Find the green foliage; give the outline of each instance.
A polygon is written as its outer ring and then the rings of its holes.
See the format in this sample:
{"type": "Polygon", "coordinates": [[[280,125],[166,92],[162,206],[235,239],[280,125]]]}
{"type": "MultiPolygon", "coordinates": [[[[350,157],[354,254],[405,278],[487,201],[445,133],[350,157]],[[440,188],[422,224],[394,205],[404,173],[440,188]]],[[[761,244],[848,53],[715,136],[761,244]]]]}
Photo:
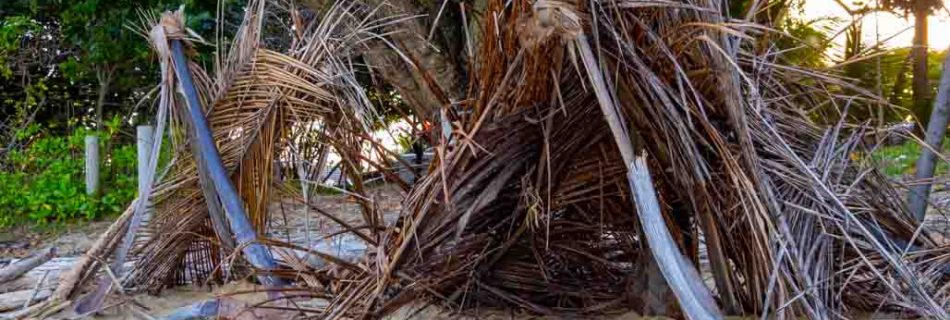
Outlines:
{"type": "MultiPolygon", "coordinates": [[[[858,87],[874,94],[879,94],[882,99],[894,106],[885,106],[864,102],[857,102],[850,107],[848,115],[852,122],[860,122],[868,120],[875,120],[879,112],[883,111],[884,120],[891,123],[903,120],[914,113],[914,102],[912,96],[911,83],[913,79],[910,56],[910,47],[884,51],[871,49],[866,58],[860,58],[853,62],[846,64],[841,70],[843,76],[849,79],[853,79],[852,83],[858,87]]],[[[936,93],[942,66],[942,62],[947,52],[929,51],[928,56],[928,77],[932,95],[936,93]]]]}
{"type": "MultiPolygon", "coordinates": [[[[0,162],[0,226],[26,222],[43,223],[79,218],[89,218],[116,213],[128,204],[135,192],[135,149],[128,137],[120,138],[118,131],[120,124],[136,123],[152,112],[150,103],[137,104],[155,84],[158,65],[154,62],[147,40],[129,29],[141,22],[139,15],[142,11],[160,12],[185,6],[188,26],[209,39],[214,39],[215,14],[219,1],[202,0],[0,0],[0,82],[0,162]],[[83,137],[88,134],[100,134],[102,162],[100,166],[102,192],[96,197],[86,197],[83,175],[83,137]],[[94,112],[100,105],[104,119],[114,119],[97,132],[88,130],[97,118],[94,112]]],[[[243,15],[243,1],[223,0],[222,6],[225,16],[239,20],[243,15]]],[[[208,62],[214,46],[203,46],[198,60],[208,62]]],[[[226,25],[237,25],[230,20],[226,25]]]]}
{"type": "Polygon", "coordinates": [[[402,132],[395,135],[395,141],[398,147],[398,151],[400,154],[409,152],[412,150],[412,146],[416,139],[416,137],[414,137],[410,134],[406,132],[402,132]]]}
{"type": "Polygon", "coordinates": [[[149,50],[146,42],[139,36],[125,26],[131,21],[136,21],[137,15],[136,9],[143,9],[142,5],[148,4],[148,2],[124,1],[80,0],[71,2],[60,10],[58,17],[62,27],[63,38],[68,44],[77,48],[78,55],[71,61],[78,61],[75,67],[85,67],[77,70],[91,73],[119,67],[120,71],[132,72],[128,66],[137,64],[146,65],[149,50]]]}
{"type": "MultiPolygon", "coordinates": [[[[901,144],[879,147],[870,154],[870,159],[887,175],[893,177],[898,177],[913,174],[916,161],[921,153],[921,146],[915,141],[907,141],[901,144]]],[[[938,159],[938,162],[935,175],[941,175],[947,173],[950,166],[945,162],[938,159]]],[[[942,150],[950,150],[950,140],[945,139],[943,143],[942,150]]]]}
{"type": "Polygon", "coordinates": [[[31,32],[36,32],[39,26],[35,21],[23,16],[11,16],[0,20],[0,79],[10,79],[14,73],[7,65],[6,57],[8,53],[17,49],[22,38],[31,32]]]}
{"type": "Polygon", "coordinates": [[[106,145],[113,144],[100,166],[102,191],[98,197],[85,195],[84,172],[84,136],[97,133],[86,129],[78,129],[67,135],[51,135],[40,126],[32,125],[16,134],[23,139],[33,138],[24,149],[11,151],[7,156],[8,170],[0,171],[0,226],[8,226],[15,223],[31,222],[41,224],[78,218],[93,219],[100,216],[119,213],[134,197],[136,188],[135,167],[136,152],[134,144],[114,144],[118,139],[119,122],[117,118],[109,122],[108,129],[98,133],[101,145],[99,150],[105,150],[106,145]]]}
{"type": "Polygon", "coordinates": [[[826,27],[821,25],[824,19],[806,21],[798,19],[786,18],[782,22],[778,27],[788,36],[775,39],[774,45],[779,49],[783,51],[781,58],[785,63],[792,65],[813,68],[819,68],[824,67],[826,63],[824,54],[830,48],[831,42],[828,35],[833,32],[826,27]]]}
{"type": "Polygon", "coordinates": [[[20,39],[25,36],[29,32],[34,32],[39,28],[38,24],[27,17],[23,16],[11,16],[4,18],[0,24],[0,52],[15,50],[19,45],[20,39]]]}
{"type": "Polygon", "coordinates": [[[885,8],[896,11],[902,11],[906,15],[914,11],[918,7],[922,5],[928,11],[932,12],[943,7],[943,4],[941,0],[880,0],[880,5],[885,8]]]}
{"type": "MultiPolygon", "coordinates": [[[[69,134],[64,130],[76,124],[88,126],[98,119],[98,110],[105,120],[118,115],[130,120],[152,112],[147,102],[138,109],[133,108],[155,86],[157,67],[146,39],[131,29],[141,27],[140,14],[146,12],[157,13],[185,6],[188,26],[199,33],[214,39],[215,14],[218,1],[204,0],[2,0],[0,7],[0,124],[0,140],[6,141],[14,131],[31,122],[43,123],[49,130],[59,130],[58,134],[69,134]]],[[[226,16],[243,17],[242,1],[226,0],[221,3],[226,16]]],[[[198,61],[209,62],[214,46],[203,46],[198,61]]]]}

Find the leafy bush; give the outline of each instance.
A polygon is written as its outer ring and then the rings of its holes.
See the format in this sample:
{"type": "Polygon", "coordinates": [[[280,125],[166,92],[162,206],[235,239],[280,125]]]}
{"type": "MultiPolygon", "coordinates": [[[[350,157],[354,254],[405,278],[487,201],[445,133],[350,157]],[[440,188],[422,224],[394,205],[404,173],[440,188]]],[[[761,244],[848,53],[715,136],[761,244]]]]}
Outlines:
{"type": "Polygon", "coordinates": [[[96,196],[86,196],[84,177],[84,136],[96,133],[86,129],[77,129],[67,136],[49,135],[36,125],[17,133],[21,139],[32,138],[25,147],[8,152],[4,170],[0,174],[0,227],[29,221],[40,224],[78,218],[93,219],[100,216],[118,213],[133,199],[136,190],[135,165],[136,152],[134,144],[120,144],[117,136],[118,120],[111,122],[106,131],[100,133],[100,194],[96,196]]]}
{"type": "Polygon", "coordinates": [[[0,77],[5,78],[9,78],[13,76],[13,71],[7,65],[7,54],[12,51],[16,50],[21,42],[21,38],[29,34],[37,31],[41,27],[36,22],[25,16],[10,16],[0,19],[0,77]]]}
{"type": "MultiPolygon", "coordinates": [[[[871,157],[888,176],[897,177],[912,175],[914,173],[915,163],[920,155],[921,151],[921,147],[916,141],[907,141],[901,144],[888,146],[883,146],[875,150],[871,153],[871,157]]],[[[938,158],[937,162],[936,175],[941,175],[946,173],[948,169],[948,164],[938,158]]],[[[943,142],[942,150],[950,150],[950,140],[946,139],[943,142]]]]}

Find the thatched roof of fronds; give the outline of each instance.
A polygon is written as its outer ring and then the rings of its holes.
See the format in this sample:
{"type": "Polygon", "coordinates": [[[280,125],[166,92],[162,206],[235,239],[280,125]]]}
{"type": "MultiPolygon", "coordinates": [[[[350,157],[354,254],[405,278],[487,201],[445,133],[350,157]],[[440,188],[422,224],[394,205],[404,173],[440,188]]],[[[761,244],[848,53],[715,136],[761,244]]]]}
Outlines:
{"type": "MultiPolygon", "coordinates": [[[[381,316],[419,298],[457,308],[485,306],[514,307],[544,314],[583,314],[646,309],[673,296],[656,296],[656,270],[627,175],[638,155],[644,154],[664,221],[678,248],[701,273],[713,275],[707,286],[725,314],[779,314],[817,318],[841,317],[857,311],[892,310],[947,319],[947,247],[938,247],[908,214],[899,194],[873,166],[853,158],[861,131],[839,125],[825,128],[812,122],[804,111],[820,105],[845,106],[852,97],[831,94],[827,88],[849,86],[830,75],[780,64],[768,41],[769,28],[723,14],[719,0],[570,2],[553,0],[509,1],[491,0],[484,15],[480,44],[472,64],[467,99],[446,109],[454,128],[451,141],[441,141],[428,175],[411,189],[397,225],[379,232],[357,231],[373,248],[363,262],[316,269],[292,261],[280,272],[304,292],[332,300],[314,315],[330,318],[365,315],[381,316]]],[[[362,119],[372,113],[352,79],[348,62],[373,26],[398,21],[398,16],[382,20],[362,19],[374,10],[341,4],[325,18],[307,22],[294,47],[282,54],[257,46],[264,2],[252,1],[238,41],[213,77],[194,70],[205,85],[206,100],[219,147],[256,227],[267,229],[266,203],[273,192],[273,160],[293,142],[293,125],[313,120],[323,123],[318,138],[351,161],[366,159],[358,145],[369,141],[362,119]]],[[[156,214],[138,238],[133,255],[138,261],[127,284],[152,290],[177,280],[184,270],[202,270],[197,278],[211,277],[222,260],[234,258],[221,250],[188,148],[182,143],[172,150],[175,160],[152,196],[156,214]]],[[[371,203],[364,203],[367,230],[378,230],[371,203]]],[[[348,171],[358,182],[358,169],[348,171]]],[[[183,128],[172,116],[172,127],[183,128]]]]}

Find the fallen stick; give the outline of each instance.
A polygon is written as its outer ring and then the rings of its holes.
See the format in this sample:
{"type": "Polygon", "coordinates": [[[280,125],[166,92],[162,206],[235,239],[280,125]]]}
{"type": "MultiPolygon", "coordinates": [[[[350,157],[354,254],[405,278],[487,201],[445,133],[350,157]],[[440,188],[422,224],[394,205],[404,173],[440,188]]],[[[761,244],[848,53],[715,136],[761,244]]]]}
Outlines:
{"type": "Polygon", "coordinates": [[[48,298],[52,295],[53,291],[52,288],[42,288],[38,291],[30,290],[23,290],[0,294],[0,311],[7,311],[22,308],[27,301],[39,302],[48,298]]]}
{"type": "Polygon", "coordinates": [[[63,302],[67,301],[73,294],[77,286],[83,277],[91,271],[96,271],[91,268],[98,259],[105,254],[109,253],[121,237],[119,236],[129,221],[134,211],[136,198],[132,203],[114,223],[103,233],[99,237],[90,249],[85,252],[73,265],[71,269],[67,271],[60,276],[60,282],[54,294],[53,299],[63,302]]]}
{"type": "Polygon", "coordinates": [[[27,300],[23,305],[23,308],[26,308],[30,306],[30,305],[34,300],[38,294],[46,280],[50,272],[48,269],[46,272],[45,270],[43,277],[37,283],[33,290],[33,293],[27,300]]]}
{"type": "Polygon", "coordinates": [[[50,260],[55,254],[55,248],[49,248],[39,253],[27,258],[14,262],[0,270],[0,283],[6,283],[19,277],[40,265],[50,260]]]}
{"type": "Polygon", "coordinates": [[[71,268],[73,264],[80,257],[55,257],[33,269],[25,273],[19,277],[5,283],[0,284],[0,293],[32,289],[36,283],[40,281],[46,271],[49,271],[45,285],[50,286],[56,286],[60,281],[60,276],[71,268]]]}
{"type": "Polygon", "coordinates": [[[219,303],[219,299],[212,299],[208,300],[202,301],[176,309],[172,312],[161,319],[165,320],[177,320],[192,319],[216,317],[218,315],[219,303]]]}
{"type": "Polygon", "coordinates": [[[296,319],[315,315],[307,311],[295,309],[288,301],[273,301],[266,303],[251,303],[231,297],[222,297],[196,302],[190,305],[184,306],[174,310],[158,319],[165,320],[178,320],[211,318],[216,319],[269,319],[273,320],[284,319],[296,319]]]}
{"type": "Polygon", "coordinates": [[[23,319],[27,318],[39,310],[48,306],[44,303],[37,303],[25,308],[7,312],[0,313],[0,319],[6,320],[9,319],[23,319]]]}

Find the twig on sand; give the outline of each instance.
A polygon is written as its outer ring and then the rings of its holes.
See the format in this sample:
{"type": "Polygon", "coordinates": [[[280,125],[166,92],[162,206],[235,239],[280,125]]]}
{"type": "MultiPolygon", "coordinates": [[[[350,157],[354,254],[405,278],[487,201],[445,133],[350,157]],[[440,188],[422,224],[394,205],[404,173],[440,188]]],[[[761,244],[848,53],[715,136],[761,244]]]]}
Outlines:
{"type": "Polygon", "coordinates": [[[46,280],[50,272],[50,270],[46,270],[41,278],[34,287],[32,295],[29,297],[23,305],[23,308],[27,308],[32,302],[36,297],[39,291],[42,287],[46,280]]]}
{"type": "Polygon", "coordinates": [[[14,262],[0,270],[0,283],[4,283],[15,279],[26,273],[49,260],[56,254],[55,248],[48,248],[30,257],[14,262]]]}

